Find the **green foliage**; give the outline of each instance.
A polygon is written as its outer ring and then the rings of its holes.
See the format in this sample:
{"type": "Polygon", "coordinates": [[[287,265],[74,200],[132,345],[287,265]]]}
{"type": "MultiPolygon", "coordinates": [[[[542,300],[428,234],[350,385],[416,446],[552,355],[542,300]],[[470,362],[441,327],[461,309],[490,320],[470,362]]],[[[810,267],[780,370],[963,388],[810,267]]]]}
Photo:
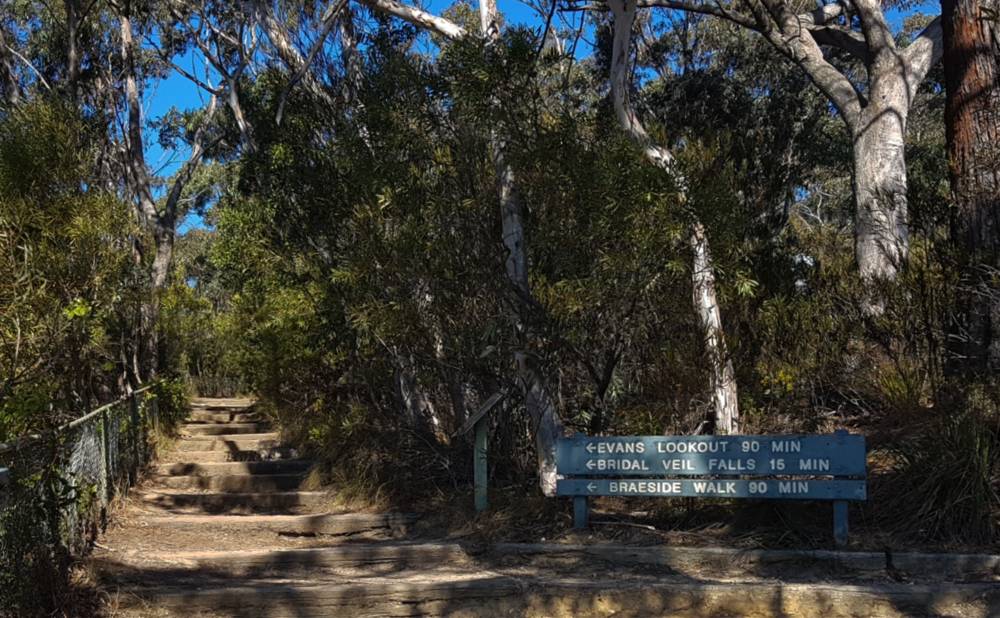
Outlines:
{"type": "Polygon", "coordinates": [[[894,469],[889,481],[892,485],[879,496],[886,502],[877,507],[883,514],[887,528],[919,538],[964,543],[992,544],[997,534],[1000,499],[997,483],[1000,472],[1000,404],[995,385],[985,388],[979,385],[962,394],[937,417],[913,427],[893,445],[894,469]]]}
{"type": "MultiPolygon", "coordinates": [[[[171,284],[158,298],[161,374],[169,379],[155,388],[162,419],[177,422],[190,384],[201,395],[257,394],[293,440],[328,460],[332,479],[362,469],[368,486],[419,491],[429,484],[463,486],[470,440],[455,433],[471,411],[499,389],[509,394],[493,418],[492,473],[517,483],[531,477],[534,465],[514,358],[524,353],[545,377],[568,429],[598,433],[688,433],[701,425],[711,408],[705,347],[691,303],[690,225],[696,216],[706,229],[729,352],[736,369],[745,431],[824,431],[843,426],[866,433],[880,453],[893,453],[888,470],[909,497],[892,504],[898,520],[915,535],[939,540],[955,530],[978,542],[996,538],[996,434],[990,382],[963,400],[961,379],[947,373],[947,338],[955,311],[956,274],[946,236],[952,209],[948,200],[940,85],[934,76],[919,92],[907,124],[912,260],[898,281],[877,290],[886,303],[878,317],[864,310],[872,295],[857,279],[852,254],[851,142],[825,97],[756,34],[692,14],[644,23],[632,98],[655,140],[675,152],[686,183],[683,200],[674,179],[650,164],[619,128],[606,94],[610,23],[595,21],[596,53],[589,59],[545,45],[528,28],[507,28],[494,46],[474,36],[451,42],[392,20],[356,21],[360,43],[353,57],[313,59],[335,102],[290,79],[279,62],[239,83],[239,101],[252,129],[256,148],[246,148],[231,114],[222,111],[209,148],[212,164],[202,167],[185,192],[185,202],[210,224],[178,237],[171,284]],[[501,150],[524,209],[531,295],[510,284],[498,202],[496,154],[501,150]]],[[[55,425],[114,390],[133,357],[150,253],[125,203],[97,187],[114,186],[94,162],[106,162],[101,111],[35,101],[12,110],[0,120],[0,269],[10,275],[0,284],[0,438],[55,425]]],[[[55,12],[36,23],[37,2],[19,0],[12,14],[43,74],[55,80],[63,69],[55,12]]],[[[163,148],[188,140],[199,113],[171,111],[150,124],[163,148]]],[[[479,20],[470,3],[458,2],[446,14],[473,32],[479,20]]],[[[178,30],[161,34],[169,51],[184,54],[194,41],[178,30]]],[[[114,38],[89,31],[85,68],[114,38]]],[[[294,29],[317,19],[312,4],[286,11],[294,29]]],[[[239,19],[235,8],[218,5],[210,10],[220,28],[239,19]]],[[[155,75],[165,64],[144,48],[141,73],[155,75]]]]}
{"type": "Polygon", "coordinates": [[[74,501],[74,492],[56,466],[44,464],[56,457],[52,449],[59,448],[57,443],[18,456],[11,467],[12,477],[0,500],[0,617],[47,616],[66,599],[70,554],[61,534],[60,513],[74,501]]]}
{"type": "MultiPolygon", "coordinates": [[[[863,312],[868,292],[857,282],[847,228],[851,216],[846,133],[799,74],[785,71],[768,47],[737,33],[698,23],[712,49],[679,70],[664,70],[636,96],[656,119],[656,137],[676,146],[689,187],[684,205],[671,178],[649,165],[609,118],[608,103],[594,94],[603,77],[593,64],[571,65],[538,49],[530,32],[509,29],[500,45],[487,49],[473,39],[448,44],[435,59],[406,52],[409,30],[382,29],[370,40],[354,110],[331,109],[301,90],[290,94],[281,128],[272,122],[284,76],[269,72],[247,93],[259,150],[240,159],[211,215],[218,228],[192,241],[200,246],[177,279],[186,283],[169,292],[164,325],[182,345],[188,367],[206,342],[222,352],[211,362],[241,376],[294,438],[341,469],[383,470],[393,487],[466,481],[454,471],[468,454],[468,439],[451,437],[468,411],[501,386],[517,394],[513,353],[528,345],[559,400],[560,414],[570,428],[595,433],[686,433],[699,425],[710,405],[703,344],[691,306],[688,224],[695,213],[709,231],[727,339],[736,366],[746,431],[825,431],[845,425],[867,433],[878,448],[895,449],[903,437],[890,428],[924,418],[941,397],[943,344],[951,303],[951,272],[940,251],[940,195],[914,198],[921,222],[913,238],[913,262],[900,281],[879,291],[888,299],[882,318],[863,312]],[[526,212],[532,298],[520,297],[506,282],[490,136],[501,136],[526,212]]],[[[491,456],[497,474],[523,480],[534,465],[513,397],[494,428],[491,456]]],[[[928,130],[910,145],[922,188],[941,187],[941,134],[928,130]]],[[[926,91],[913,120],[926,125],[936,99],[926,91]]],[[[921,467],[914,459],[896,472],[921,467]]]]}
{"type": "MultiPolygon", "coordinates": [[[[0,443],[26,434],[51,430],[101,402],[118,397],[118,385],[134,347],[141,300],[147,292],[142,267],[134,258],[133,247],[142,241],[129,206],[96,186],[94,174],[94,134],[72,109],[55,102],[28,102],[0,118],[0,273],[0,431],[0,443]]],[[[49,615],[66,600],[71,550],[63,512],[82,513],[78,526],[96,519],[93,484],[76,486],[65,476],[65,444],[49,436],[28,449],[3,455],[3,467],[10,467],[13,476],[11,490],[0,497],[0,605],[13,616],[49,615]]]]}
{"type": "Polygon", "coordinates": [[[146,399],[145,405],[149,406],[155,401],[158,422],[162,430],[172,434],[178,425],[188,417],[190,409],[190,400],[188,386],[184,380],[159,380],[153,386],[153,397],[146,399]]]}
{"type": "Polygon", "coordinates": [[[129,351],[123,342],[138,318],[138,305],[145,286],[131,252],[137,231],[127,205],[90,185],[89,138],[85,125],[76,119],[72,111],[57,104],[36,103],[19,108],[0,121],[0,271],[4,271],[0,292],[0,440],[53,426],[117,391],[115,384],[129,351]]]}

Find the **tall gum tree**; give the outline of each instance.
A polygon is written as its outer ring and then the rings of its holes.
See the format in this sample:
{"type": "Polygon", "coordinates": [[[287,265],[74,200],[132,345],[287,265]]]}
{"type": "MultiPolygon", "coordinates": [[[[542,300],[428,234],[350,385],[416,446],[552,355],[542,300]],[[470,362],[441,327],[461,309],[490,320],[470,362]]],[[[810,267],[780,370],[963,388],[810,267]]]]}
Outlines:
{"type": "MultiPolygon", "coordinates": [[[[543,495],[555,495],[557,479],[555,463],[555,445],[564,430],[552,392],[539,367],[533,354],[529,352],[534,334],[525,320],[521,319],[519,309],[515,308],[514,315],[521,345],[514,358],[519,381],[525,400],[525,407],[534,430],[539,482],[543,495]]],[[[508,281],[518,299],[515,305],[527,305],[532,298],[528,274],[528,262],[524,220],[523,198],[518,190],[514,173],[506,158],[504,137],[495,132],[491,136],[491,141],[501,219],[502,241],[507,253],[505,268],[508,281]]],[[[391,0],[359,0],[372,9],[404,20],[422,29],[428,30],[451,40],[472,36],[461,25],[418,8],[391,0]]],[[[481,0],[479,6],[481,32],[479,33],[484,45],[491,46],[497,43],[500,35],[499,14],[494,0],[481,0]]]]}
{"type": "MultiPolygon", "coordinates": [[[[907,261],[909,251],[907,185],[904,143],[908,116],[920,84],[942,53],[941,19],[936,17],[907,47],[898,46],[878,0],[845,0],[802,13],[793,0],[638,0],[638,8],[682,10],[714,16],[759,33],[779,52],[806,73],[838,111],[852,137],[855,213],[855,256],[862,279],[870,281],[895,279],[907,261]],[[864,65],[864,79],[858,80],[851,70],[838,68],[830,59],[828,51],[844,52],[864,65]]],[[[572,6],[573,10],[609,11],[609,6],[600,2],[572,6]]]]}
{"type": "MultiPolygon", "coordinates": [[[[737,386],[733,364],[727,350],[719,305],[708,237],[700,220],[693,214],[689,237],[692,254],[692,294],[693,306],[703,333],[706,354],[710,367],[710,380],[713,399],[712,427],[716,433],[727,434],[738,433],[740,424],[737,386]]],[[[616,116],[623,129],[640,148],[651,163],[672,177],[678,188],[679,198],[685,206],[688,202],[687,182],[670,150],[654,142],[631,103],[628,80],[633,32],[637,5],[636,0],[610,0],[614,21],[611,70],[611,95],[616,116]]]]}
{"type": "Polygon", "coordinates": [[[956,333],[958,366],[980,372],[1000,370],[1000,291],[990,279],[996,277],[1000,263],[1000,3],[995,0],[941,0],[944,37],[944,53],[943,64],[947,97],[945,119],[951,186],[955,204],[953,236],[966,270],[968,292],[962,300],[960,332],[956,333]]]}
{"type": "Polygon", "coordinates": [[[154,239],[155,253],[151,270],[152,292],[142,309],[142,323],[146,344],[145,354],[150,378],[156,375],[158,352],[156,326],[159,315],[159,296],[167,286],[175,241],[180,202],[185,188],[201,164],[205,154],[208,129],[217,108],[217,98],[213,95],[206,107],[205,113],[194,133],[188,157],[172,180],[160,205],[154,195],[153,178],[145,158],[142,124],[142,105],[131,12],[126,4],[119,12],[121,55],[124,71],[124,84],[126,111],[124,145],[126,180],[140,220],[154,239]]]}

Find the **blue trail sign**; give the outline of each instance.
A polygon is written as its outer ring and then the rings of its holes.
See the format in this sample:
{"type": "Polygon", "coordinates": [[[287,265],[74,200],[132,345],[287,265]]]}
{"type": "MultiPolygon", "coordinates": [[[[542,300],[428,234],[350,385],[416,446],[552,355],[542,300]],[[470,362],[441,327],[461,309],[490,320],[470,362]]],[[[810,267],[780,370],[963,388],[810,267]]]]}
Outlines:
{"type": "Polygon", "coordinates": [[[585,527],[587,519],[587,499],[591,496],[623,496],[827,500],[834,501],[834,536],[839,546],[847,542],[847,501],[866,500],[866,450],[863,436],[838,432],[824,435],[714,436],[648,436],[592,437],[581,435],[560,440],[556,447],[557,480],[557,496],[573,496],[576,527],[585,527]]]}
{"type": "Polygon", "coordinates": [[[557,481],[557,495],[564,496],[627,496],[777,499],[821,500],[866,500],[865,482],[860,480],[823,480],[801,479],[778,480],[712,479],[699,480],[683,479],[632,479],[561,479],[557,481]]]}
{"type": "Polygon", "coordinates": [[[865,444],[862,435],[822,435],[744,436],[681,436],[577,437],[560,440],[557,446],[556,459],[559,473],[564,475],[607,476],[683,476],[702,475],[725,476],[769,476],[792,475],[858,476],[865,475],[865,444]]]}

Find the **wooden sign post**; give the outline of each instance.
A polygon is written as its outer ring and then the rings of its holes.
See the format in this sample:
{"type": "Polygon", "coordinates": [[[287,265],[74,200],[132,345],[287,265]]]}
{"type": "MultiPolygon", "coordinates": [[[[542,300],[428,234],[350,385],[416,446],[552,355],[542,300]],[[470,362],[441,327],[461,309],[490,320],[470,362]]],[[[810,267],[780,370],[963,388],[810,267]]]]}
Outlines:
{"type": "Polygon", "coordinates": [[[491,396],[466,422],[455,435],[462,435],[474,429],[474,504],[477,512],[485,511],[488,507],[488,443],[489,413],[504,396],[505,392],[501,391],[491,396]]]}
{"type": "Polygon", "coordinates": [[[824,435],[718,436],[656,436],[590,437],[581,435],[559,440],[556,451],[557,472],[562,477],[557,482],[557,495],[574,498],[574,526],[580,528],[588,526],[588,496],[696,497],[701,498],[821,500],[833,502],[834,538],[838,547],[846,544],[848,531],[847,502],[866,500],[866,450],[863,436],[838,432],[824,435]]]}

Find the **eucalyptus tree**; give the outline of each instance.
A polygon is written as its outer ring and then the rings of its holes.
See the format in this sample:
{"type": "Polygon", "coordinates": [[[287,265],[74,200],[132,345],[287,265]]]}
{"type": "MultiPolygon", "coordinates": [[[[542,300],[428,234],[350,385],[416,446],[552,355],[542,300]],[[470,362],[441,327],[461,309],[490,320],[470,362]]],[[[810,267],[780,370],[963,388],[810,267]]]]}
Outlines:
{"type": "MultiPolygon", "coordinates": [[[[138,60],[133,37],[133,12],[148,15],[146,8],[132,2],[66,0],[59,4],[24,0],[0,7],[0,36],[3,40],[0,60],[5,102],[12,107],[40,97],[63,99],[100,138],[104,146],[94,150],[95,166],[100,172],[94,182],[108,192],[130,197],[135,205],[135,213],[153,239],[155,256],[149,261],[154,294],[166,284],[177,216],[177,205],[187,181],[200,161],[202,132],[197,132],[191,160],[169,186],[162,204],[156,196],[160,183],[145,164],[140,84],[151,78],[162,77],[161,68],[144,57],[138,60]]],[[[151,298],[144,309],[142,322],[146,337],[134,337],[148,342],[147,361],[155,372],[155,300],[151,298]]],[[[132,247],[136,261],[143,262],[143,241],[137,237],[132,247]]],[[[140,380],[138,351],[134,351],[131,366],[140,380]]]]}
{"type": "MultiPolygon", "coordinates": [[[[502,242],[507,252],[505,263],[507,280],[515,296],[514,313],[522,348],[513,355],[520,387],[525,399],[525,407],[534,429],[539,482],[544,495],[554,495],[556,487],[555,446],[557,438],[563,433],[562,423],[550,388],[531,352],[536,335],[520,315],[523,306],[533,301],[530,287],[527,242],[524,223],[524,202],[512,169],[506,158],[506,136],[494,131],[491,136],[497,192],[500,209],[502,242]]],[[[362,0],[363,4],[376,11],[397,17],[449,40],[465,39],[476,36],[454,21],[393,0],[362,0]]],[[[500,16],[494,0],[483,0],[479,3],[480,31],[478,35],[487,51],[496,45],[500,37],[500,16]]]]}
{"type": "MultiPolygon", "coordinates": [[[[726,348],[708,242],[703,227],[695,220],[691,230],[693,304],[703,329],[706,354],[709,360],[714,414],[711,424],[720,432],[726,433],[738,430],[738,401],[734,369],[726,348]]],[[[501,207],[504,241],[508,251],[507,276],[523,299],[530,299],[523,222],[523,207],[512,171],[503,158],[503,136],[494,135],[494,151],[501,207]]],[[[529,356],[518,354],[516,360],[524,387],[529,413],[539,428],[536,440],[540,458],[551,449],[559,430],[554,401],[544,385],[544,380],[532,369],[529,356]]],[[[680,179],[672,156],[666,149],[652,144],[624,96],[626,61],[621,61],[616,67],[612,80],[616,112],[627,133],[642,144],[647,155],[654,164],[680,179]]],[[[365,4],[375,9],[398,17],[449,39],[463,38],[468,35],[461,25],[417,8],[389,0],[366,0],[365,4]]],[[[499,35],[496,6],[490,2],[484,1],[479,4],[480,28],[488,46],[494,43],[499,35]]],[[[544,491],[554,491],[554,468],[551,462],[540,461],[540,475],[544,491]]]]}
{"type": "MultiPolygon", "coordinates": [[[[734,3],[694,0],[639,0],[637,8],[681,10],[710,15],[757,33],[808,76],[838,112],[853,140],[853,184],[855,203],[855,255],[860,274],[864,280],[893,280],[905,265],[909,250],[907,175],[904,147],[907,121],[918,90],[932,66],[940,60],[942,52],[941,18],[935,18],[905,47],[896,40],[882,6],[875,0],[855,0],[825,4],[811,9],[791,0],[748,0],[734,3]],[[862,71],[845,60],[860,61],[862,71]]],[[[604,11],[609,9],[603,4],[584,4],[573,8],[604,11]]]]}
{"type": "Polygon", "coordinates": [[[952,192],[955,205],[953,236],[967,269],[969,292],[963,302],[960,331],[955,334],[958,365],[981,372],[1000,368],[1000,289],[995,280],[1000,264],[1000,4],[990,0],[942,0],[942,16],[944,23],[944,71],[947,96],[945,119],[952,192]]]}
{"type": "MultiPolygon", "coordinates": [[[[709,242],[705,229],[695,213],[691,212],[690,245],[692,253],[692,285],[693,305],[703,332],[706,353],[708,357],[713,404],[712,429],[721,434],[737,433],[740,427],[738,396],[735,371],[726,345],[709,242]]],[[[629,137],[639,145],[648,160],[674,179],[682,206],[688,203],[687,182],[672,152],[665,147],[654,142],[631,103],[628,80],[631,71],[632,39],[636,8],[636,0],[611,0],[610,4],[614,18],[614,31],[611,55],[611,97],[618,122],[629,137]]]]}
{"type": "Polygon", "coordinates": [[[123,68],[124,116],[121,140],[125,172],[125,183],[140,219],[153,238],[155,251],[151,266],[152,295],[143,308],[143,327],[146,345],[146,362],[152,376],[157,372],[158,352],[156,326],[159,313],[159,296],[168,284],[179,217],[182,213],[181,200],[189,183],[203,162],[206,152],[218,138],[213,136],[211,128],[217,108],[217,96],[213,94],[202,111],[194,115],[188,154],[177,172],[171,179],[162,200],[157,198],[157,182],[146,160],[143,127],[143,93],[140,87],[148,77],[141,69],[137,57],[141,48],[135,40],[134,18],[142,19],[146,28],[152,27],[149,14],[138,13],[141,7],[127,1],[115,6],[119,27],[120,57],[123,68]]]}

